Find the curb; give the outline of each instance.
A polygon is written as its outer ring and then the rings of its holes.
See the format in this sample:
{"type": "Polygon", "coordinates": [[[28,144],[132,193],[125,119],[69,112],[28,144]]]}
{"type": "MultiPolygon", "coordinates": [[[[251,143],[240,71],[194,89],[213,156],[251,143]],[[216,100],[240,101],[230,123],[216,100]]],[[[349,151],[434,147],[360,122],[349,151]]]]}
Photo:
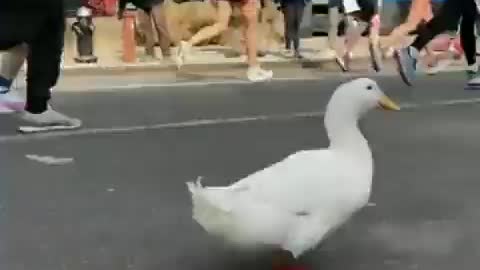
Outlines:
{"type": "MultiPolygon", "coordinates": [[[[136,64],[116,66],[89,65],[81,66],[67,66],[61,71],[65,75],[101,75],[116,74],[126,72],[150,72],[154,71],[159,72],[178,72],[177,68],[172,64],[168,65],[157,63],[152,64],[136,64]]],[[[275,61],[270,60],[260,61],[261,65],[270,68],[319,68],[321,69],[331,65],[338,66],[333,59],[311,59],[297,60],[275,61]]],[[[185,70],[190,71],[206,71],[204,70],[219,71],[233,69],[243,69],[247,68],[247,64],[243,62],[235,62],[231,63],[193,63],[184,66],[181,71],[185,70]]],[[[363,61],[369,58],[366,56],[360,56],[354,59],[355,62],[363,61]]]]}
{"type": "MultiPolygon", "coordinates": [[[[116,75],[128,72],[137,73],[148,72],[170,72],[175,73],[185,71],[190,72],[223,71],[241,69],[247,69],[247,64],[243,62],[231,62],[229,63],[193,63],[185,65],[179,72],[174,64],[164,64],[160,63],[146,64],[130,64],[115,66],[89,65],[81,66],[67,66],[62,69],[62,73],[67,76],[84,75],[89,76],[116,75]]],[[[278,68],[291,68],[314,69],[320,69],[329,72],[339,72],[343,73],[333,58],[311,59],[307,59],[300,60],[288,60],[282,61],[268,60],[260,61],[261,65],[267,68],[273,69],[278,68]]],[[[462,61],[453,61],[448,68],[449,71],[459,71],[464,69],[464,65],[462,61]]],[[[361,63],[370,64],[369,56],[358,56],[353,59],[352,63],[361,63]]],[[[392,61],[392,59],[383,59],[384,63],[392,61]]]]}

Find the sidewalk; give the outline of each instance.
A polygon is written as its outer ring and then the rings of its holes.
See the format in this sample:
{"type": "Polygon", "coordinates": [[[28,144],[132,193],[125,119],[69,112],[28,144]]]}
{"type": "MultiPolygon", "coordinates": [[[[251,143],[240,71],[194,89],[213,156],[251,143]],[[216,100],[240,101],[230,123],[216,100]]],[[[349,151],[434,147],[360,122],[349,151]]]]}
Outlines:
{"type": "MultiPolygon", "coordinates": [[[[121,59],[121,48],[117,47],[110,47],[109,50],[97,50],[98,63],[94,64],[78,64],[73,61],[74,54],[72,48],[66,49],[64,68],[64,72],[69,73],[95,71],[114,71],[137,70],[147,69],[150,70],[176,70],[174,62],[169,59],[159,59],[155,61],[142,62],[144,51],[143,47],[137,47],[137,59],[136,63],[124,63],[121,59]]],[[[259,58],[260,62],[271,66],[292,66],[301,64],[301,62],[313,63],[319,63],[334,60],[333,55],[325,52],[328,46],[326,37],[315,37],[302,40],[302,52],[305,58],[302,62],[285,56],[281,54],[281,48],[274,48],[264,57],[259,58]]],[[[232,67],[244,66],[246,62],[246,56],[236,57],[231,57],[232,50],[226,47],[220,46],[202,46],[193,48],[188,64],[184,68],[199,68],[220,69],[232,67]]],[[[354,58],[364,58],[368,56],[367,39],[362,39],[361,43],[354,52],[354,58]]],[[[161,56],[159,48],[156,55],[161,56]]]]}
{"type": "MultiPolygon", "coordinates": [[[[94,64],[78,64],[73,61],[73,56],[67,49],[65,54],[64,71],[65,74],[98,74],[127,71],[176,71],[175,63],[170,59],[162,59],[146,61],[141,61],[144,55],[144,51],[143,47],[137,47],[137,61],[134,63],[126,63],[121,60],[121,49],[111,47],[110,50],[102,50],[97,52],[98,63],[94,64]]],[[[334,55],[328,51],[327,37],[315,37],[302,40],[302,54],[306,58],[300,61],[281,54],[281,47],[270,51],[266,56],[259,58],[260,62],[270,68],[281,67],[317,67],[324,63],[334,61],[334,55]]],[[[198,69],[203,70],[207,68],[211,71],[242,67],[246,65],[246,56],[234,57],[231,56],[232,50],[226,47],[220,46],[202,46],[193,48],[188,63],[182,68],[189,70],[198,69]]],[[[362,38],[359,44],[354,51],[354,60],[365,59],[369,57],[368,42],[367,38],[362,38]]],[[[463,66],[463,60],[452,62],[451,67],[459,66],[463,66]]],[[[161,58],[161,53],[158,47],[157,55],[161,58]]]]}

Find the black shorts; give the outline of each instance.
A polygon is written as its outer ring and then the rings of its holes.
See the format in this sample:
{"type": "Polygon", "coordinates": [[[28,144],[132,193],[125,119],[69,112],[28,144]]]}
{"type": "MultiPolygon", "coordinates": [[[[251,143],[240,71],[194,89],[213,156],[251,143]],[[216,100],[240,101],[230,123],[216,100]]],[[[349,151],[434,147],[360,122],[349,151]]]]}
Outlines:
{"type": "Polygon", "coordinates": [[[339,9],[343,8],[343,0],[329,0],[328,3],[328,7],[331,8],[341,8],[339,9]]]}
{"type": "Polygon", "coordinates": [[[361,10],[360,11],[355,13],[355,17],[359,18],[360,20],[369,22],[378,11],[377,0],[357,0],[357,2],[361,10]]]}

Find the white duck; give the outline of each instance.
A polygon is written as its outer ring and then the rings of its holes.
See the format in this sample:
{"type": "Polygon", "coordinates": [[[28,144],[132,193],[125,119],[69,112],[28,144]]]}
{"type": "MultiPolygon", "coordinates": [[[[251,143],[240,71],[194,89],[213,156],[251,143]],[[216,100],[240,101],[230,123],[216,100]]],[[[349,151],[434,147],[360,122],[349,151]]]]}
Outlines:
{"type": "Polygon", "coordinates": [[[359,129],[357,123],[360,117],[375,107],[391,110],[399,110],[398,106],[383,93],[375,81],[365,78],[361,78],[340,85],[328,103],[324,121],[330,144],[328,148],[295,152],[281,161],[248,176],[229,186],[223,187],[203,187],[199,181],[187,183],[193,202],[193,217],[208,233],[225,238],[229,242],[246,247],[273,246],[288,251],[296,258],[303,253],[317,246],[326,236],[348,220],[351,216],[368,203],[371,190],[373,171],[372,155],[367,141],[359,129]]]}

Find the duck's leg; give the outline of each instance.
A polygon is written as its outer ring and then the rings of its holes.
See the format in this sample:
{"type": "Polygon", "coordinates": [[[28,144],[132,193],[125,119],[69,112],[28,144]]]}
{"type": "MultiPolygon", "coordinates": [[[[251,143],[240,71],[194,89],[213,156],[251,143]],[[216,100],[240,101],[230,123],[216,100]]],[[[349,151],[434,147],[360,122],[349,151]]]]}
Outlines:
{"type": "Polygon", "coordinates": [[[273,258],[273,270],[308,270],[306,267],[299,265],[292,255],[289,251],[282,250],[274,253],[273,258]]]}

